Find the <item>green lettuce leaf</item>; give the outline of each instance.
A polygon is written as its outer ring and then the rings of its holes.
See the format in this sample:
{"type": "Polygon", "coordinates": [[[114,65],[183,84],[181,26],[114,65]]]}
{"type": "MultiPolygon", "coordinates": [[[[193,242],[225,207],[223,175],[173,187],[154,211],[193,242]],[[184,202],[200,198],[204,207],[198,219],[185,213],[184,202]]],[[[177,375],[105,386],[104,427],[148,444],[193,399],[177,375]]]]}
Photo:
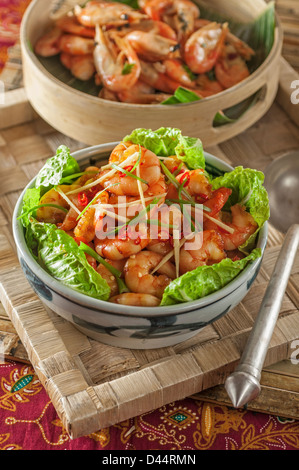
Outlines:
{"type": "Polygon", "coordinates": [[[252,215],[258,226],[257,231],[249,238],[245,244],[240,247],[240,251],[246,254],[250,252],[253,247],[257,235],[259,231],[270,216],[270,209],[267,191],[263,185],[264,179],[264,174],[260,171],[240,166],[231,171],[212,180],[213,189],[217,189],[221,187],[226,187],[232,189],[232,193],[223,209],[229,209],[233,204],[241,203],[245,205],[248,212],[252,215]]]}
{"type": "MultiPolygon", "coordinates": [[[[30,224],[30,220],[29,215],[31,211],[34,207],[38,206],[41,196],[41,189],[39,188],[28,188],[25,193],[23,198],[20,218],[23,226],[26,227],[30,224]]],[[[30,214],[33,215],[34,217],[34,214],[30,214]]]]}
{"type": "Polygon", "coordinates": [[[77,174],[80,170],[78,162],[70,155],[70,149],[62,144],[56,151],[56,155],[47,160],[45,164],[39,172],[36,178],[35,187],[27,189],[24,195],[22,204],[21,215],[21,220],[24,227],[27,227],[29,223],[29,215],[34,215],[32,209],[39,205],[41,197],[54,186],[64,183],[64,178],[77,174]]]}
{"type": "Polygon", "coordinates": [[[81,172],[80,171],[79,165],[75,158],[70,155],[70,149],[64,145],[62,145],[56,150],[56,155],[47,160],[47,161],[43,167],[39,172],[36,179],[35,186],[37,188],[41,187],[41,195],[56,185],[60,184],[62,179],[75,173],[81,172]]]}
{"type": "Polygon", "coordinates": [[[129,135],[124,138],[124,141],[131,141],[132,143],[140,145],[155,153],[157,155],[166,157],[175,155],[180,159],[185,162],[190,169],[205,168],[205,161],[202,143],[200,139],[196,138],[183,136],[180,130],[175,128],[165,128],[163,127],[154,131],[150,129],[144,129],[142,128],[136,129],[129,135]]]}
{"type": "Polygon", "coordinates": [[[78,245],[72,237],[52,224],[38,222],[31,217],[31,224],[27,227],[26,234],[27,245],[35,258],[41,266],[51,275],[63,284],[85,295],[102,300],[108,300],[110,295],[110,289],[107,283],[94,268],[90,266],[83,251],[79,249],[78,245]]]}
{"type": "Polygon", "coordinates": [[[250,262],[260,257],[261,253],[261,249],[254,249],[248,256],[240,260],[234,261],[228,258],[227,258],[216,264],[209,266],[201,266],[192,271],[188,272],[171,282],[165,289],[161,303],[161,306],[165,306],[196,300],[204,297],[215,292],[224,287],[236,277],[248,264],[250,262]]]}

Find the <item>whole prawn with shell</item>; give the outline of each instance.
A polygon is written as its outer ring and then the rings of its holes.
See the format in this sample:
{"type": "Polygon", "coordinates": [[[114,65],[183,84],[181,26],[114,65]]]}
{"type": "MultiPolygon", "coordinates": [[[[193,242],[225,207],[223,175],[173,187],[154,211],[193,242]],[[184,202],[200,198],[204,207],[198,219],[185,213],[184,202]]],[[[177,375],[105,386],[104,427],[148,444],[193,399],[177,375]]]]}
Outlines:
{"type": "Polygon", "coordinates": [[[138,10],[120,2],[110,2],[90,0],[82,7],[78,5],[72,11],[55,21],[53,28],[40,38],[35,45],[36,54],[43,57],[59,56],[61,63],[76,78],[82,81],[94,81],[99,88],[98,94],[101,99],[140,104],[158,104],[166,100],[180,87],[184,87],[192,91],[201,98],[216,94],[239,83],[250,75],[248,64],[254,54],[253,50],[244,42],[232,34],[227,23],[220,23],[202,18],[199,7],[190,0],[138,0],[138,10]]]}
{"type": "Polygon", "coordinates": [[[202,266],[210,266],[228,258],[238,260],[245,256],[239,249],[258,228],[257,223],[242,203],[233,205],[230,210],[224,209],[232,191],[228,187],[221,187],[215,190],[203,168],[191,169],[176,156],[162,157],[141,145],[125,139],[113,149],[106,164],[86,168],[80,176],[69,185],[61,184],[51,189],[42,196],[41,205],[35,214],[38,221],[54,224],[73,238],[79,246],[82,242],[90,251],[86,252],[87,262],[107,283],[110,289],[110,302],[126,305],[153,307],[159,305],[165,291],[170,284],[181,276],[202,266]],[[191,210],[186,212],[186,205],[191,210]]]}

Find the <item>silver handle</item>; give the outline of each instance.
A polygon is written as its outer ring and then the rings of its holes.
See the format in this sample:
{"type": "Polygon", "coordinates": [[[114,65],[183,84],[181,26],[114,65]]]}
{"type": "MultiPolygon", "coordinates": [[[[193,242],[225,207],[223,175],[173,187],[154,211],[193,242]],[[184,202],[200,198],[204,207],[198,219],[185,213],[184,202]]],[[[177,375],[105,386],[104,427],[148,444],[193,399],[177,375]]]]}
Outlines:
{"type": "Polygon", "coordinates": [[[228,377],[225,383],[226,390],[232,402],[235,407],[240,407],[252,400],[260,393],[260,384],[261,372],[270,341],[274,330],[281,307],[282,302],[298,247],[299,243],[299,225],[295,224],[290,227],[287,233],[262,302],[260,309],[249,337],[245,348],[235,372],[228,377]]]}

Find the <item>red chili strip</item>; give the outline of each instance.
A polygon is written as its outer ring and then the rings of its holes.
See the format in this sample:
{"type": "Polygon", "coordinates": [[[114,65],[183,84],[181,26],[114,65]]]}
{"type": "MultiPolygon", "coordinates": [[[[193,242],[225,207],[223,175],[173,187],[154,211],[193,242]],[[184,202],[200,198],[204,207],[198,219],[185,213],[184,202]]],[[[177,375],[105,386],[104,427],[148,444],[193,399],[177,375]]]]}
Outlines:
{"type": "Polygon", "coordinates": [[[179,179],[180,184],[183,184],[184,187],[187,186],[190,181],[190,176],[189,171],[186,176],[185,174],[187,172],[183,173],[181,177],[179,179]]]}
{"type": "MultiPolygon", "coordinates": [[[[125,169],[128,173],[129,172],[133,169],[133,165],[128,165],[130,166],[124,167],[124,171],[125,169]]],[[[120,172],[120,177],[124,177],[127,176],[125,173],[120,172]]]]}
{"type": "Polygon", "coordinates": [[[82,192],[81,191],[78,195],[78,201],[81,206],[84,207],[89,203],[88,198],[86,194],[82,192]]]}

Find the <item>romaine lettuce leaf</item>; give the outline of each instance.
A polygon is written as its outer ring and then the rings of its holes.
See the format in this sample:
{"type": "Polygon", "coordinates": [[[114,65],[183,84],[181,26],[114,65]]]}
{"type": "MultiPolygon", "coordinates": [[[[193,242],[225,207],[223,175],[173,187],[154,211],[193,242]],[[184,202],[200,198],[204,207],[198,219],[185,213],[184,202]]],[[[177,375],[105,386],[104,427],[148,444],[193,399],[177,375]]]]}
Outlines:
{"type": "Polygon", "coordinates": [[[224,209],[228,208],[235,204],[240,203],[244,204],[258,225],[257,231],[249,238],[245,244],[240,247],[240,251],[246,254],[250,252],[253,247],[257,234],[266,221],[270,218],[270,209],[267,191],[263,185],[264,179],[264,174],[260,171],[240,166],[231,171],[212,180],[213,189],[224,187],[232,189],[232,193],[227,202],[224,209]]]}
{"type": "MultiPolygon", "coordinates": [[[[24,195],[22,204],[21,215],[21,220],[24,227],[26,227],[29,223],[29,219],[26,215],[31,213],[32,209],[39,205],[41,197],[49,190],[53,187],[62,183],[64,178],[71,175],[74,175],[80,171],[79,164],[70,154],[70,149],[62,144],[56,151],[56,155],[48,159],[37,175],[34,188],[27,189],[24,195]]],[[[34,216],[34,212],[30,215],[34,216]]]]}
{"type": "Polygon", "coordinates": [[[72,237],[62,230],[58,229],[54,224],[42,223],[38,222],[31,217],[31,224],[27,227],[26,236],[28,246],[35,258],[46,271],[63,284],[77,291],[89,296],[102,300],[108,300],[110,295],[110,289],[107,283],[94,268],[90,266],[83,251],[79,249],[78,245],[72,237]]]}
{"type": "Polygon", "coordinates": [[[22,204],[22,208],[20,218],[22,222],[22,224],[25,228],[30,223],[29,216],[30,211],[35,207],[38,206],[40,199],[41,195],[41,191],[40,188],[28,188],[25,193],[23,199],[22,204]]]}
{"type": "Polygon", "coordinates": [[[171,305],[189,301],[197,300],[215,292],[224,287],[230,282],[246,267],[248,263],[260,257],[261,253],[261,249],[254,249],[248,256],[238,261],[234,261],[229,258],[227,258],[216,264],[209,266],[208,265],[200,266],[194,270],[188,272],[171,282],[165,289],[161,303],[161,306],[171,305]]]}
{"type": "Polygon", "coordinates": [[[35,187],[37,188],[41,187],[41,195],[43,195],[46,191],[59,184],[64,177],[80,172],[79,165],[75,158],[70,155],[70,149],[64,145],[62,145],[56,150],[56,155],[47,160],[45,164],[38,174],[36,178],[35,187]]]}
{"type": "Polygon", "coordinates": [[[136,129],[129,135],[124,138],[124,141],[131,141],[132,143],[140,145],[150,150],[159,156],[176,156],[187,164],[190,169],[205,168],[205,161],[202,143],[200,139],[196,138],[183,136],[180,130],[175,128],[163,128],[163,127],[154,131],[150,129],[144,129],[142,128],[136,129]]]}

